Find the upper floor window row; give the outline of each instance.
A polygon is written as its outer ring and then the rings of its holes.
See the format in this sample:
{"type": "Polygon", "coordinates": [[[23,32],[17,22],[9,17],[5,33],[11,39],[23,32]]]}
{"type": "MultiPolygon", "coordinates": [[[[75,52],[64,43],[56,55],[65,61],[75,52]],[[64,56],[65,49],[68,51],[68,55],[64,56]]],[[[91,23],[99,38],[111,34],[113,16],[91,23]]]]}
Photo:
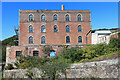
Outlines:
{"type": "MultiPolygon", "coordinates": [[[[45,33],[46,32],[46,28],[45,25],[42,25],[41,28],[41,33],[45,33]]],[[[31,24],[29,27],[29,33],[33,33],[33,26],[31,24]]],[[[57,25],[54,25],[53,30],[54,32],[58,32],[58,29],[57,25]]],[[[66,25],[66,32],[70,32],[70,26],[68,25],[66,25]]],[[[78,25],[78,32],[82,32],[82,26],[80,25],[78,25]]]]}
{"type": "MultiPolygon", "coordinates": [[[[31,14],[29,16],[29,22],[35,21],[34,20],[34,16],[35,15],[31,14]]],[[[71,15],[67,14],[65,16],[65,21],[69,22],[70,20],[70,16],[71,15]]],[[[77,20],[78,22],[82,21],[82,15],[80,14],[77,15],[77,20]]],[[[55,14],[53,16],[53,21],[58,21],[58,16],[59,15],[55,14]]],[[[46,17],[45,14],[42,14],[41,17],[41,21],[46,21],[46,17]]]]}

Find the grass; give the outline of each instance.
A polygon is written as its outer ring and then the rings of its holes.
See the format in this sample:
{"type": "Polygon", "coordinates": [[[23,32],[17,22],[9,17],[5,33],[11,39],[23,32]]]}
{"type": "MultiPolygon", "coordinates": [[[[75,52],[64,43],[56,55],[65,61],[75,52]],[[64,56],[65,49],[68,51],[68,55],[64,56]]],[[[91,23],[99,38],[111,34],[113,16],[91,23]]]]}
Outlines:
{"type": "Polygon", "coordinates": [[[83,63],[87,62],[100,61],[110,59],[114,59],[118,57],[119,55],[120,57],[120,52],[115,52],[111,53],[108,53],[104,55],[97,57],[96,57],[92,59],[86,59],[82,60],[79,62],[76,63],[83,63]]]}
{"type": "Polygon", "coordinates": [[[2,79],[2,71],[0,71],[0,80],[2,79]]]}

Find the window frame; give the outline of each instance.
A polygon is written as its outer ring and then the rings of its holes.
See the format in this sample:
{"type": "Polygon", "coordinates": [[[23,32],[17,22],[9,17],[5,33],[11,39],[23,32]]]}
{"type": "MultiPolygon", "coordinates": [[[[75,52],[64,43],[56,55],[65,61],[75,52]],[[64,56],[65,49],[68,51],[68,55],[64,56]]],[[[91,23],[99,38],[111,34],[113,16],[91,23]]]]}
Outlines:
{"type": "Polygon", "coordinates": [[[53,27],[53,32],[57,33],[58,32],[58,26],[56,25],[55,24],[53,27]],[[56,26],[57,30],[56,32],[55,30],[55,26],[56,26]]]}
{"type": "Polygon", "coordinates": [[[46,38],[47,37],[43,36],[41,38],[41,44],[46,44],[46,38]],[[43,37],[44,37],[45,38],[43,38],[43,37]],[[44,42],[43,40],[44,39],[44,42]]]}
{"type": "Polygon", "coordinates": [[[83,32],[82,31],[82,27],[79,23],[78,28],[78,32],[83,32]],[[80,31],[79,30],[80,27],[80,31]]]}
{"type": "Polygon", "coordinates": [[[29,14],[29,22],[33,22],[34,20],[34,15],[33,14],[29,14]],[[30,20],[30,16],[32,15],[32,20],[30,20]]]}
{"type": "Polygon", "coordinates": [[[81,34],[79,37],[78,35],[78,43],[82,43],[83,41],[81,34]],[[81,40],[80,38],[81,36],[81,40]]]}
{"type": "Polygon", "coordinates": [[[46,33],[46,29],[45,25],[42,25],[41,28],[41,33],[46,33]],[[43,27],[44,26],[45,31],[42,29],[43,27]]]}
{"type": "Polygon", "coordinates": [[[15,52],[16,58],[20,57],[20,52],[22,55],[21,51],[16,51],[15,50],[16,54],[15,52]],[[19,52],[19,56],[17,53],[17,52],[19,52]]]}
{"type": "Polygon", "coordinates": [[[46,20],[46,15],[45,15],[46,14],[41,14],[41,20],[42,22],[46,21],[46,20]],[[42,17],[44,15],[45,16],[45,18],[43,20],[42,17]]]}
{"type": "Polygon", "coordinates": [[[58,16],[57,14],[53,14],[53,21],[58,21],[58,16]],[[54,16],[56,15],[56,18],[57,20],[55,20],[54,16]]]}
{"type": "Polygon", "coordinates": [[[34,44],[33,43],[33,36],[29,36],[29,44],[34,44]],[[30,38],[32,38],[32,43],[31,43],[30,38]]]}
{"type": "Polygon", "coordinates": [[[71,42],[70,37],[71,36],[67,36],[66,37],[66,43],[69,43],[71,42]],[[67,41],[67,37],[69,38],[69,42],[67,41]]]}
{"type": "Polygon", "coordinates": [[[82,22],[82,14],[79,13],[78,15],[77,13],[77,20],[78,22],[82,22]],[[80,14],[80,19],[79,21],[78,17],[80,14]]]}
{"type": "Polygon", "coordinates": [[[33,26],[34,25],[29,25],[29,33],[32,33],[33,33],[33,26]],[[32,26],[32,32],[31,32],[30,27],[32,26]]]}
{"type": "Polygon", "coordinates": [[[35,50],[33,52],[33,56],[36,57],[40,56],[39,55],[39,51],[35,50]],[[35,51],[38,52],[37,56],[35,55],[34,54],[35,51]]]}
{"type": "Polygon", "coordinates": [[[65,21],[68,22],[70,21],[70,14],[65,14],[65,21]],[[66,17],[66,16],[68,15],[68,21],[66,17]]]}
{"type": "Polygon", "coordinates": [[[66,32],[69,33],[70,31],[70,26],[69,25],[66,25],[66,32]],[[69,31],[68,32],[67,26],[69,27],[69,31]]]}

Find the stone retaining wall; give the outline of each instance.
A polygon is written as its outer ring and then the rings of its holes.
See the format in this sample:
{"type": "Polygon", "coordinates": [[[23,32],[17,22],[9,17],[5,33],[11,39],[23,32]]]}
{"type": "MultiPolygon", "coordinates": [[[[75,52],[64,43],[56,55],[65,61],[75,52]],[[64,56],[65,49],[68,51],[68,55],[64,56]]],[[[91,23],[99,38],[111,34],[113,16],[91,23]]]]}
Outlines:
{"type": "MultiPolygon", "coordinates": [[[[120,75],[119,69],[120,71],[120,64],[118,58],[116,59],[102,61],[94,62],[80,63],[72,64],[70,68],[66,70],[67,76],[67,78],[92,78],[90,77],[99,78],[120,78],[119,73],[120,75]]],[[[6,70],[4,71],[4,75],[2,75],[6,78],[10,77],[15,78],[28,78],[24,75],[28,72],[27,71],[26,69],[22,70],[24,69],[20,69],[18,70],[6,70]]],[[[39,78],[40,78],[41,72],[41,71],[36,68],[35,68],[31,70],[35,75],[34,77],[39,78]]],[[[62,75],[62,79],[64,76],[65,75],[62,75]]]]}

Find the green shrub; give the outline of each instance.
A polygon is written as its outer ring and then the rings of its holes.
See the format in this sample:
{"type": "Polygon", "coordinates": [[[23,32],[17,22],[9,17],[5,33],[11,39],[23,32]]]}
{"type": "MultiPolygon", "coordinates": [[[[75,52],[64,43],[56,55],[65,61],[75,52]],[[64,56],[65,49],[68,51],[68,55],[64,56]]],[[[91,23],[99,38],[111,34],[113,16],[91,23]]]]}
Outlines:
{"type": "Polygon", "coordinates": [[[108,45],[104,43],[105,44],[99,44],[95,45],[95,52],[97,56],[99,56],[103,55],[108,52],[109,46],[108,45]]]}
{"type": "Polygon", "coordinates": [[[73,62],[76,62],[82,59],[83,51],[78,49],[74,47],[66,49],[65,49],[61,52],[61,56],[66,59],[70,59],[72,63],[73,62]]]}
{"type": "Polygon", "coordinates": [[[28,57],[24,57],[17,59],[18,60],[14,63],[15,65],[18,69],[22,69],[29,68],[30,69],[34,67],[39,67],[37,66],[42,65],[50,59],[46,58],[42,58],[30,56],[26,56],[28,57]]]}
{"type": "Polygon", "coordinates": [[[112,51],[117,51],[118,49],[119,47],[120,49],[120,39],[115,38],[111,38],[109,43],[108,46],[109,44],[109,49],[112,51]]]}
{"type": "Polygon", "coordinates": [[[11,64],[7,64],[9,65],[5,67],[6,70],[10,70],[14,69],[13,65],[11,64]]]}
{"type": "Polygon", "coordinates": [[[52,46],[43,46],[42,49],[43,53],[48,54],[49,56],[50,50],[54,50],[52,48],[52,46]]]}

